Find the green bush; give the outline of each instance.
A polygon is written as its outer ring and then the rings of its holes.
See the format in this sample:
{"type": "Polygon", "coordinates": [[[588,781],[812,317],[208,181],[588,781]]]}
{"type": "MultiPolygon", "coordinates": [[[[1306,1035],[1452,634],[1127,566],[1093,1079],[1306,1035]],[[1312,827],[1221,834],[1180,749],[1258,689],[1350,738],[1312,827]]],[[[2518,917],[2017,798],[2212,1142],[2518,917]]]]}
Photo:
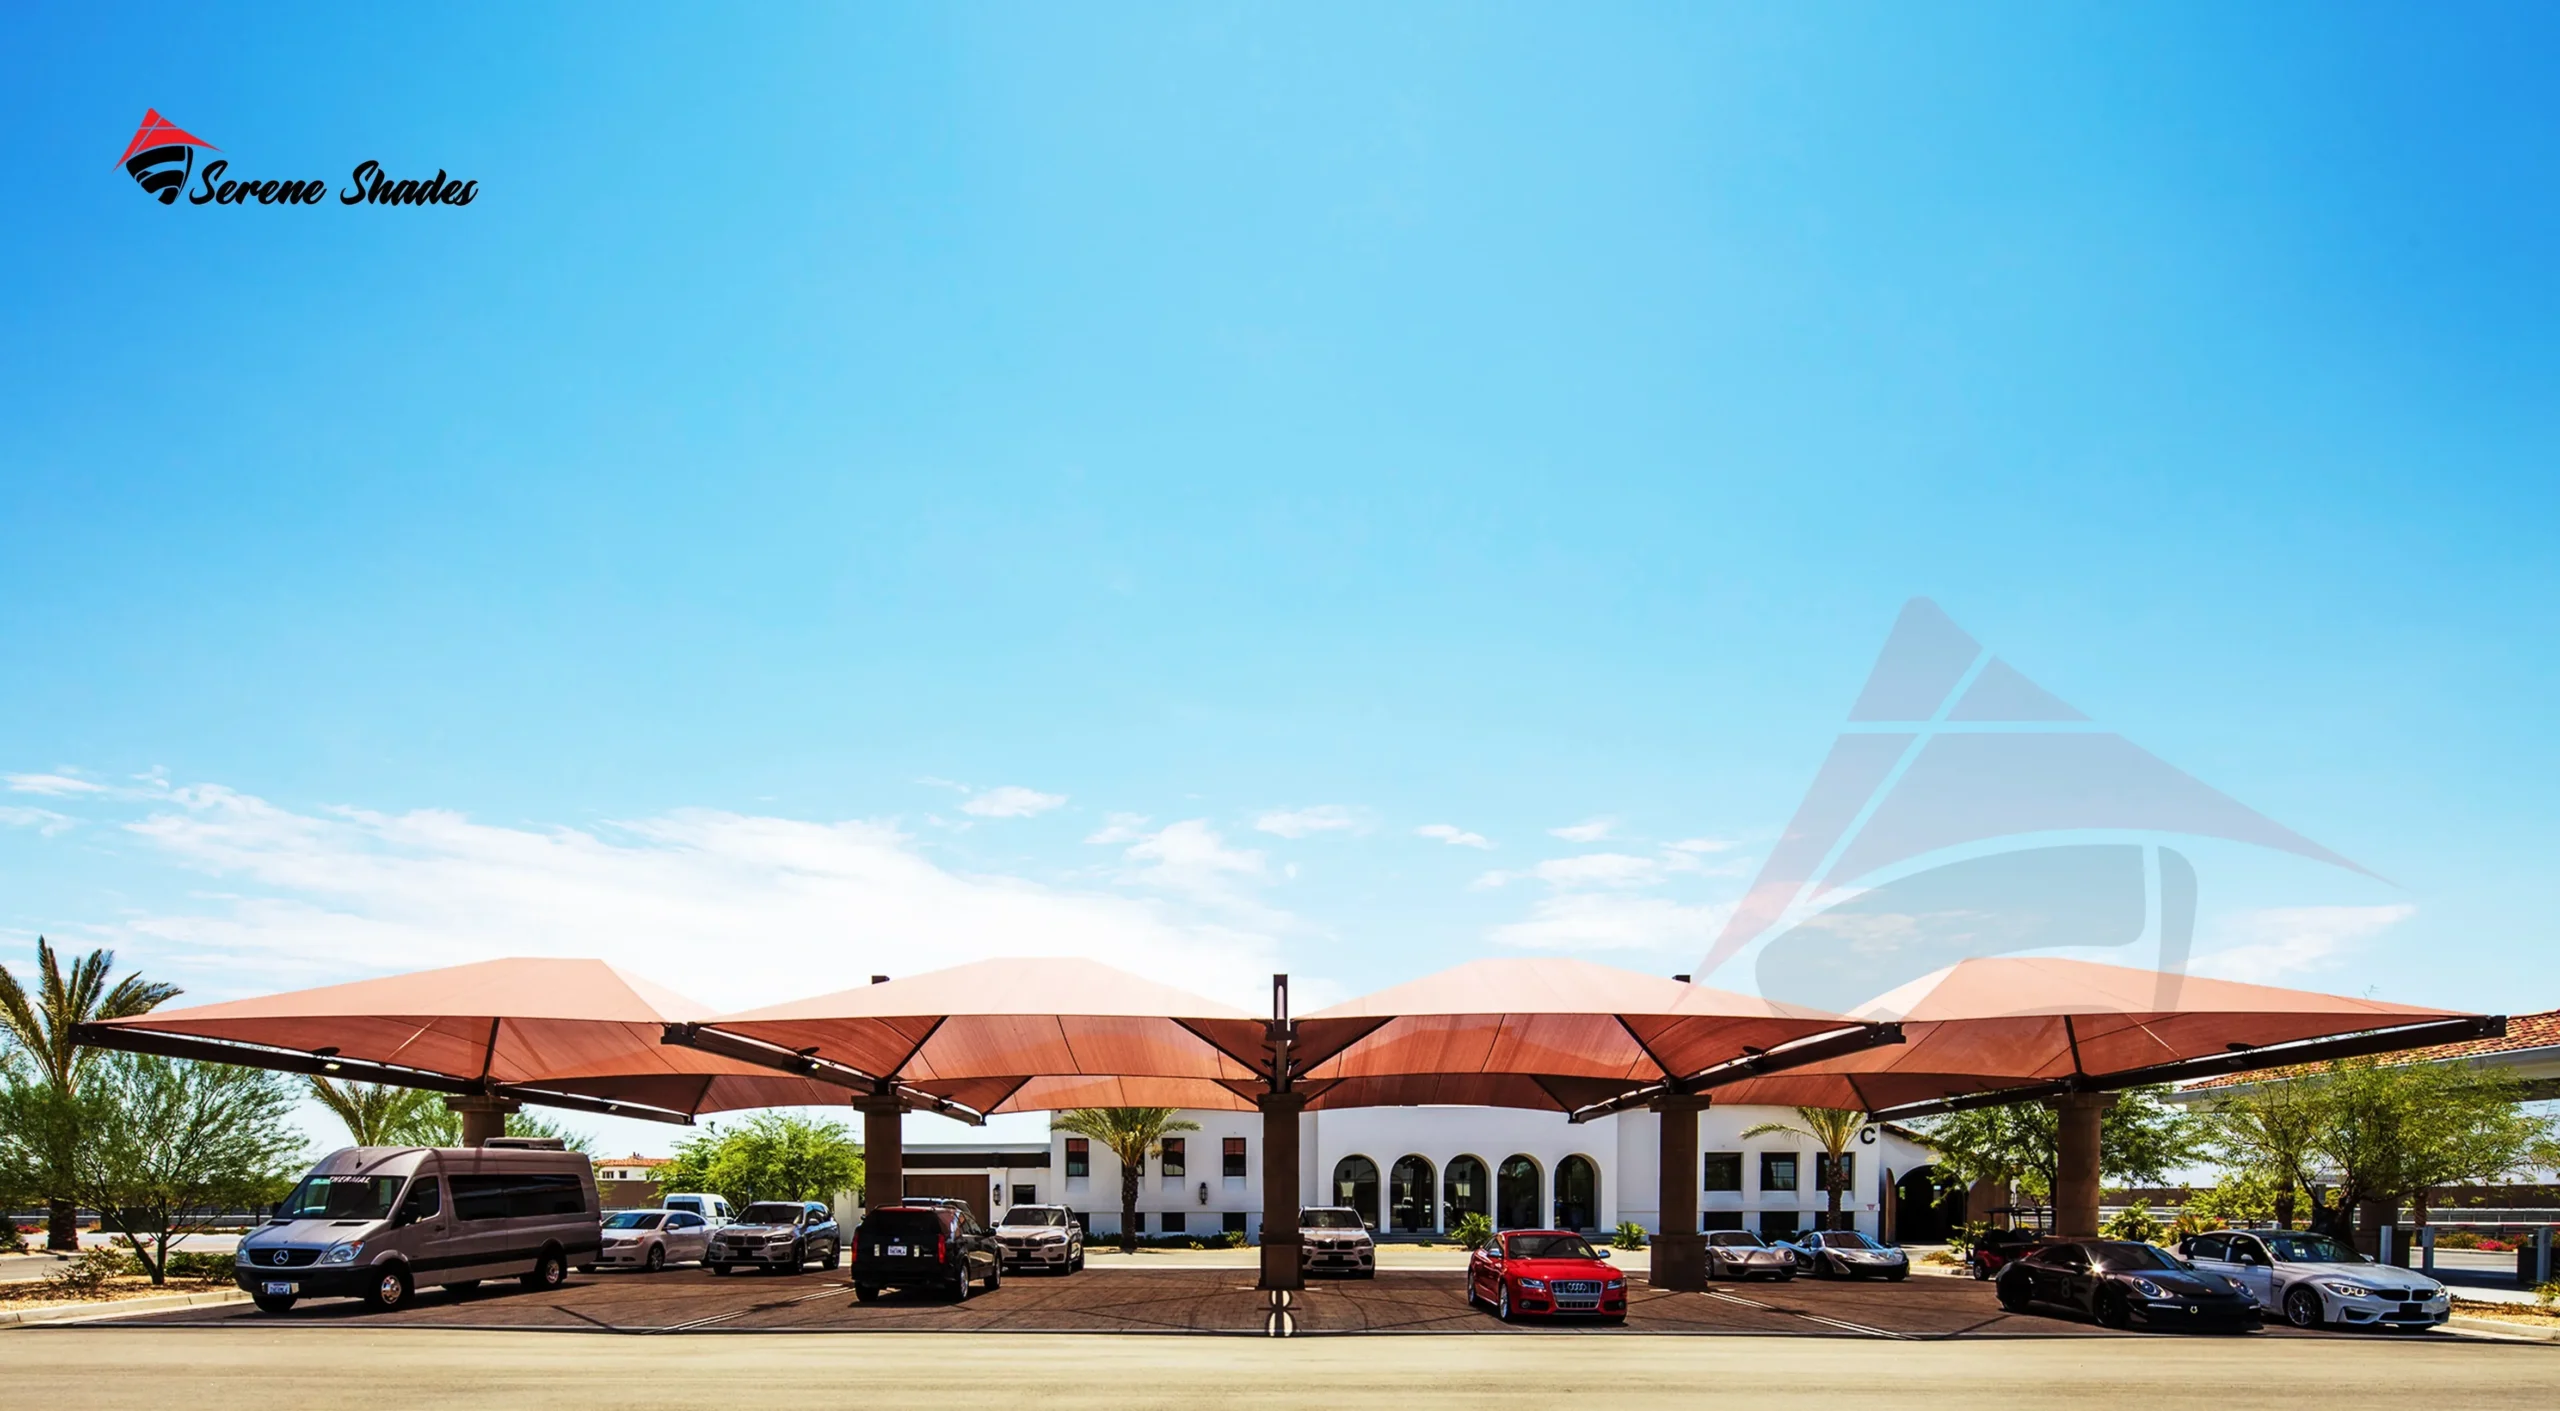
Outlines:
{"type": "Polygon", "coordinates": [[[1228,1249],[1239,1249],[1248,1247],[1249,1241],[1245,1231],[1229,1230],[1221,1233],[1217,1238],[1216,1247],[1228,1249]]]}
{"type": "Polygon", "coordinates": [[[2548,1309],[2560,1303],[2560,1279],[2539,1284],[2533,1291],[2535,1298],[2540,1305],[2548,1309]]]}
{"type": "Polygon", "coordinates": [[[172,1281],[194,1281],[212,1283],[229,1283],[234,1276],[235,1260],[232,1254],[182,1251],[171,1253],[168,1261],[167,1276],[172,1281]]]}
{"type": "Polygon", "coordinates": [[[0,1219],[0,1253],[12,1254],[26,1252],[27,1246],[24,1235],[12,1222],[0,1219]]]}
{"type": "Polygon", "coordinates": [[[1495,1232],[1489,1218],[1481,1213],[1468,1213],[1451,1229],[1450,1234],[1456,1242],[1471,1251],[1481,1249],[1491,1242],[1495,1232]]]}
{"type": "Polygon", "coordinates": [[[98,1246],[82,1251],[49,1276],[47,1282],[57,1295],[86,1298],[99,1296],[111,1280],[140,1272],[138,1266],[127,1252],[111,1246],[98,1246]]]}
{"type": "Polygon", "coordinates": [[[1647,1236],[1643,1227],[1635,1221],[1622,1221],[1616,1227],[1612,1240],[1613,1247],[1622,1250],[1638,1250],[1647,1246],[1647,1236]]]}
{"type": "Polygon", "coordinates": [[[2167,1226],[2154,1215],[2146,1203],[2136,1202],[2109,1219],[2100,1231],[2108,1239],[2144,1242],[2154,1242],[2167,1232],[2167,1226]]]}

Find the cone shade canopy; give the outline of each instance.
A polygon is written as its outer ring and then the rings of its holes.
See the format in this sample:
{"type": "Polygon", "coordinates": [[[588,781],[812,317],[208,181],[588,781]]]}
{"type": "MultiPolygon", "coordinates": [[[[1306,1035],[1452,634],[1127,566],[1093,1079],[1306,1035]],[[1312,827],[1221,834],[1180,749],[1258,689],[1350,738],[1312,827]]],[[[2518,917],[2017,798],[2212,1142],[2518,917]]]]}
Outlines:
{"type": "Polygon", "coordinates": [[[720,1017],[700,1028],[802,1054],[988,1112],[1127,1105],[1238,1108],[1251,1105],[1235,1094],[1257,1090],[1267,1023],[1244,1011],[1086,959],[1013,958],[984,961],[720,1017]]]}
{"type": "MultiPolygon", "coordinates": [[[[706,1017],[708,1007],[596,959],[511,958],[392,976],[250,999],[159,1011],[91,1026],[87,1032],[104,1045],[154,1051],[153,1038],[249,1046],[227,1060],[246,1064],[312,1071],[311,1056],[391,1066],[441,1091],[530,1089],[654,1107],[685,1115],[748,1107],[843,1103],[845,1088],[663,1043],[665,1025],[706,1017]]],[[[400,1082],[400,1075],[353,1072],[350,1076],[400,1082]]]]}
{"type": "Polygon", "coordinates": [[[1852,1021],[1834,1014],[1570,958],[1500,958],[1474,961],[1308,1014],[1297,1021],[1296,1055],[1310,1107],[1435,1104],[1515,1106],[1567,1110],[1665,1080],[1680,1080],[1783,1044],[1852,1027],[1852,1021]]]}
{"type": "Polygon", "coordinates": [[[2003,1089],[2109,1079],[2188,1061],[2210,1060],[2264,1047],[2473,1016],[2454,1011],[2050,957],[1997,957],[1962,961],[1879,996],[1853,1011],[1854,1018],[1902,1022],[1906,1043],[1823,1061],[1798,1070],[1740,1081],[1716,1092],[1718,1103],[1822,1106],[1872,1112],[2003,1089]]]}

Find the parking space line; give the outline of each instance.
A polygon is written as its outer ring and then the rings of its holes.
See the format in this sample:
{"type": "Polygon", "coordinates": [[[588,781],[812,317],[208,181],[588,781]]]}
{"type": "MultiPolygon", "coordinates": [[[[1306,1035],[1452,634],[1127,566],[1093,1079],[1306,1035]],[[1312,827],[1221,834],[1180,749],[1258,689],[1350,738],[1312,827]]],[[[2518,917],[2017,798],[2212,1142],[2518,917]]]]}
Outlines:
{"type": "Polygon", "coordinates": [[[699,1329],[767,1310],[795,1305],[844,1293],[854,1287],[849,1283],[833,1284],[810,1293],[787,1299],[757,1304],[683,1323],[644,1330],[654,1334],[679,1333],[699,1329]]]}
{"type": "Polygon", "coordinates": [[[1914,1340],[1911,1335],[1800,1311],[1785,1309],[1716,1290],[1705,1290],[1705,1296],[1735,1304],[1775,1313],[1780,1313],[1807,1321],[1863,1335],[1894,1340],[1914,1340]]]}

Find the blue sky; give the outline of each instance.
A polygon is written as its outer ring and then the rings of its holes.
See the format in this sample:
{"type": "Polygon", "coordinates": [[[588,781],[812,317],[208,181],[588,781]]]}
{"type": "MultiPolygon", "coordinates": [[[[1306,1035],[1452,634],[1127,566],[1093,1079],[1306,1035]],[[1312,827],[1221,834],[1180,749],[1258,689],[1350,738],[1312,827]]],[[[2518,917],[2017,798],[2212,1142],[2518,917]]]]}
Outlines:
{"type": "Polygon", "coordinates": [[[209,997],[528,949],[604,954],[721,1004],[1017,950],[1079,950],[1226,994],[1287,968],[1317,995],[1358,991],[1482,954],[1565,949],[1654,970],[1690,969],[1811,777],[1902,602],[1923,593],[2040,683],[2182,767],[2391,880],[2229,850],[2204,860],[2201,948],[2251,978],[2492,1008],[2560,1004],[2549,934],[2555,383],[2553,16],[2531,7],[1627,6],[1565,19],[1519,7],[1190,6],[548,10],[353,18],[325,8],[12,10],[0,16],[0,112],[13,139],[0,233],[0,773],[0,944],[104,943],[209,997]],[[115,163],[146,107],[218,145],[236,175],[345,179],[358,161],[479,181],[464,209],[157,207],[115,163]]]}

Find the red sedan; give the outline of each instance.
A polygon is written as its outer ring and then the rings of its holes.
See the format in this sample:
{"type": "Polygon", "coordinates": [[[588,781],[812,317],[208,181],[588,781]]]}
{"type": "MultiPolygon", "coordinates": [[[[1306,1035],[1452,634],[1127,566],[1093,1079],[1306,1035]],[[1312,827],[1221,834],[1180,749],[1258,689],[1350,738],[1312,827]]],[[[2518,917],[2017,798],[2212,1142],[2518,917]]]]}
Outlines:
{"type": "Polygon", "coordinates": [[[1581,1235],[1563,1230],[1503,1232],[1471,1258],[1468,1271],[1468,1297],[1471,1305],[1491,1308],[1506,1321],[1519,1317],[1589,1317],[1622,1324],[1628,1311],[1626,1275],[1581,1235]]]}

